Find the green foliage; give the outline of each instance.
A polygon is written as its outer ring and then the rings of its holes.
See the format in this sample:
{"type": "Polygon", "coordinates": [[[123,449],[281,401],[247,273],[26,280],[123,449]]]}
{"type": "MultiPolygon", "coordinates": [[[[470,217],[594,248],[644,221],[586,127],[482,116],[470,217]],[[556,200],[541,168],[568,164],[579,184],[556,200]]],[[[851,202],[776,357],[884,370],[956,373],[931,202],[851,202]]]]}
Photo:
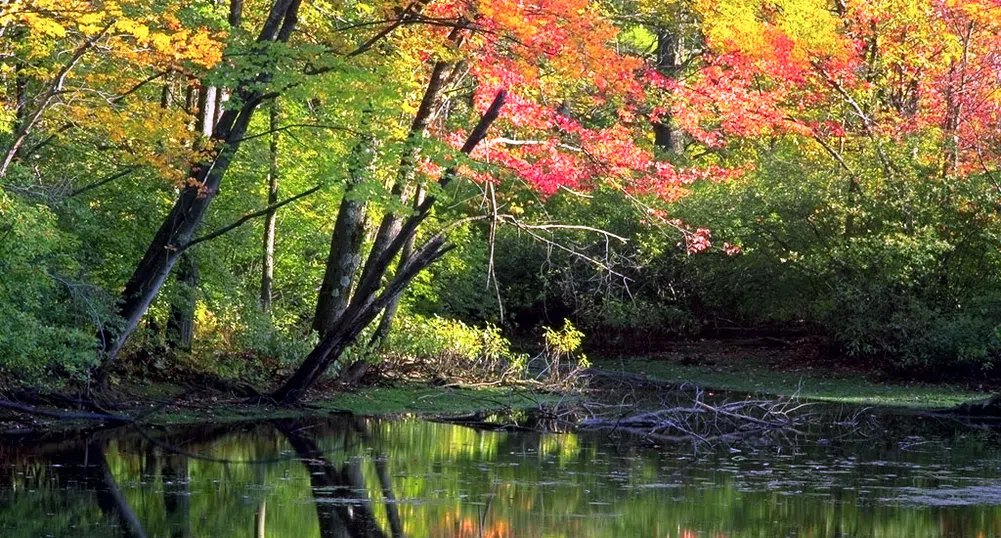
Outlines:
{"type": "Polygon", "coordinates": [[[407,315],[397,319],[396,329],[391,336],[387,352],[392,354],[413,358],[438,376],[465,378],[481,376],[502,377],[507,373],[517,374],[519,366],[524,364],[524,359],[512,352],[510,342],[503,337],[499,328],[491,324],[478,328],[457,320],[435,316],[407,315]]]}
{"type": "Polygon", "coordinates": [[[548,382],[557,386],[571,388],[577,383],[580,373],[592,365],[585,354],[581,353],[581,347],[584,341],[585,334],[575,327],[570,320],[564,320],[562,328],[556,329],[547,326],[543,327],[543,336],[544,350],[540,357],[543,363],[543,370],[540,376],[548,382]]]}
{"type": "Polygon", "coordinates": [[[58,229],[56,216],[44,207],[21,203],[0,190],[0,320],[0,377],[10,384],[34,384],[49,379],[82,379],[96,361],[94,332],[89,322],[104,319],[105,309],[88,285],[72,280],[78,266],[62,250],[75,246],[72,238],[58,229]]]}
{"type": "Polygon", "coordinates": [[[993,367],[1000,351],[996,333],[1001,324],[998,238],[1001,228],[993,213],[995,188],[989,177],[972,176],[959,183],[942,179],[937,171],[901,164],[891,181],[877,161],[852,163],[861,170],[852,179],[822,160],[815,161],[794,147],[778,145],[747,178],[726,184],[703,185],[692,197],[676,204],[676,215],[712,230],[715,241],[739,244],[743,251],[735,257],[716,252],[686,258],[684,278],[689,293],[698,297],[705,319],[714,316],[751,323],[809,323],[831,338],[848,357],[875,361],[882,366],[935,369],[960,366],[984,371],[993,367]]]}

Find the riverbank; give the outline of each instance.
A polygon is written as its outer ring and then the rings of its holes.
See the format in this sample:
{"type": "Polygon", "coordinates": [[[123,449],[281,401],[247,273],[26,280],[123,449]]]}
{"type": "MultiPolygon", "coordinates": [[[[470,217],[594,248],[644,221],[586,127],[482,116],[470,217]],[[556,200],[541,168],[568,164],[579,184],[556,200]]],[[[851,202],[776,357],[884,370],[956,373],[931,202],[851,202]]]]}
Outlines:
{"type": "Polygon", "coordinates": [[[45,414],[7,409],[0,411],[0,434],[55,432],[119,424],[124,425],[134,423],[153,428],[193,424],[215,424],[319,417],[337,414],[391,417],[414,416],[441,417],[475,413],[503,412],[554,405],[573,398],[562,394],[533,391],[522,387],[444,387],[414,383],[395,386],[376,386],[355,388],[318,394],[301,406],[291,407],[262,404],[251,404],[223,393],[211,391],[185,394],[183,388],[165,385],[134,386],[115,404],[95,413],[94,406],[86,406],[82,409],[63,406],[18,402],[27,407],[44,410],[45,414]],[[102,420],[98,417],[84,418],[74,416],[81,413],[108,416],[102,420]]]}
{"type": "MultiPolygon", "coordinates": [[[[313,394],[303,405],[295,407],[248,403],[248,399],[221,390],[203,389],[192,391],[180,386],[162,383],[136,384],[119,387],[117,396],[99,405],[76,405],[54,398],[12,398],[17,403],[45,410],[45,414],[11,408],[0,410],[0,433],[64,431],[106,425],[135,423],[151,427],[196,424],[216,424],[316,417],[338,414],[362,416],[423,416],[440,417],[546,407],[569,403],[586,396],[540,391],[530,385],[502,386],[441,386],[427,382],[397,382],[379,377],[369,386],[330,389],[313,394]],[[106,419],[72,417],[80,413],[108,414],[106,419]]],[[[672,386],[694,385],[706,390],[756,394],[771,397],[796,396],[805,400],[923,411],[948,408],[985,399],[995,387],[978,390],[958,384],[909,382],[889,379],[876,371],[818,358],[807,346],[778,345],[770,341],[700,341],[674,343],[655,353],[639,356],[593,358],[594,367],[600,372],[621,372],[637,379],[646,378],[663,383],[657,388],[643,388],[655,394],[672,386]]]]}
{"type": "Polygon", "coordinates": [[[593,358],[594,365],[604,370],[642,376],[674,384],[690,384],[709,390],[745,392],[770,396],[789,396],[794,394],[803,399],[836,403],[924,410],[952,407],[986,398],[991,394],[985,387],[978,390],[966,385],[947,383],[924,383],[891,379],[877,371],[817,358],[807,346],[787,345],[760,340],[748,343],[717,341],[685,342],[674,344],[660,352],[639,356],[593,358]]]}

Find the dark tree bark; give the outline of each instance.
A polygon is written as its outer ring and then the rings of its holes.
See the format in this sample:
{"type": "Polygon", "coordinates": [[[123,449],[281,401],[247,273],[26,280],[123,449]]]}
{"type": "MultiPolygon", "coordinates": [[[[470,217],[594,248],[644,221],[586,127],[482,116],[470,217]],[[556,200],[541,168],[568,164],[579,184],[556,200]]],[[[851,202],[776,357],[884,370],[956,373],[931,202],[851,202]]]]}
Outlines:
{"type": "MultiPolygon", "coordinates": [[[[362,221],[364,209],[359,202],[351,201],[346,197],[339,211],[313,325],[322,338],[331,331],[347,308],[354,282],[354,276],[360,262],[360,251],[364,225],[362,221]]],[[[405,203],[407,190],[413,183],[420,144],[433,114],[434,107],[445,84],[447,73],[452,64],[440,61],[434,64],[426,89],[408,132],[400,162],[399,174],[391,193],[405,203]]],[[[402,217],[390,211],[382,219],[361,276],[356,294],[366,295],[375,293],[386,270],[375,262],[384,255],[391,242],[400,232],[402,217]],[[372,282],[376,287],[359,287],[366,282],[372,282]],[[374,273],[379,273],[379,279],[373,278],[374,273]]],[[[462,38],[462,25],[458,25],[447,37],[458,44],[462,38]]],[[[351,177],[352,184],[356,184],[361,178],[351,177]]],[[[409,241],[412,250],[413,239],[409,241]]]]}
{"type": "Polygon", "coordinates": [[[199,278],[197,264],[193,252],[185,251],[180,257],[175,275],[175,279],[179,286],[178,292],[171,302],[171,308],[167,323],[166,330],[168,344],[173,348],[188,352],[192,349],[194,334],[194,319],[199,278]]]}
{"type": "MultiPolygon", "coordinates": [[[[659,72],[663,75],[671,78],[675,78],[678,65],[680,41],[677,32],[661,28],[656,30],[657,41],[656,58],[656,65],[659,72]]],[[[684,150],[684,144],[682,133],[673,125],[670,114],[665,114],[661,119],[653,124],[656,145],[671,154],[681,154],[684,150]]]]}
{"type": "Polygon", "coordinates": [[[228,23],[234,28],[239,28],[242,22],[243,0],[230,0],[230,7],[228,17],[228,23]]]}
{"type": "MultiPolygon", "coordinates": [[[[166,339],[169,348],[185,351],[191,351],[194,335],[194,318],[197,299],[198,277],[197,263],[192,252],[182,252],[175,276],[179,289],[176,295],[171,301],[166,330],[166,339]]],[[[214,123],[212,119],[215,109],[216,92],[214,88],[203,86],[199,93],[199,113],[197,121],[201,132],[210,134],[214,123]]],[[[170,106],[169,84],[164,86],[161,107],[166,108],[170,106]]]]}
{"type": "MultiPolygon", "coordinates": [[[[271,208],[265,216],[264,229],[262,274],[260,298],[261,307],[264,312],[271,312],[274,269],[275,230],[277,208],[271,208]]],[[[273,206],[278,202],[279,186],[279,178],[278,145],[279,141],[278,122],[279,109],[276,98],[271,104],[269,118],[269,130],[271,131],[269,147],[268,202],[268,207],[273,206]]]]}
{"type": "MultiPolygon", "coordinates": [[[[400,199],[402,203],[406,203],[406,194],[414,179],[421,140],[424,136],[433,114],[434,107],[446,82],[446,75],[452,64],[438,60],[433,67],[429,81],[408,133],[400,163],[399,176],[392,189],[392,194],[400,199]]],[[[392,240],[399,234],[402,221],[402,217],[391,212],[383,218],[365,264],[365,272],[373,265],[373,261],[381,257],[392,240]]],[[[448,39],[457,45],[461,43],[463,26],[459,24],[450,32],[448,39]]],[[[367,275],[363,272],[361,281],[365,281],[367,275]]]]}
{"type": "Polygon", "coordinates": [[[329,332],[347,307],[355,277],[361,261],[361,250],[365,232],[365,202],[352,197],[353,190],[371,170],[375,152],[375,139],[365,138],[359,142],[353,150],[349,167],[349,178],[340,205],[331,240],[325,271],[318,298],[312,326],[322,337],[329,332]]]}
{"type": "MultiPolygon", "coordinates": [[[[175,264],[184,245],[189,242],[201,223],[245,135],[250,122],[258,106],[266,98],[259,88],[272,78],[267,68],[262,68],[258,73],[238,83],[235,91],[240,97],[241,106],[224,111],[220,120],[215,124],[211,137],[217,144],[211,157],[194,165],[189,172],[190,183],[182,192],[156,233],[125,287],[118,304],[118,313],[122,323],[114,332],[106,331],[99,335],[104,357],[96,376],[98,383],[103,384],[110,368],[129,335],[133,332],[175,264]]],[[[266,44],[274,42],[287,42],[296,25],[300,0],[274,0],[268,16],[257,39],[262,55],[266,50],[266,44]]]]}
{"type": "MultiPolygon", "coordinates": [[[[378,315],[381,311],[402,293],[417,274],[445,254],[451,247],[445,245],[445,239],[439,234],[416,249],[390,282],[379,292],[381,282],[393,260],[413,237],[421,223],[427,218],[435,202],[435,196],[428,196],[417,208],[416,212],[401,225],[397,234],[388,241],[384,250],[378,256],[370,255],[355,292],[347,307],[334,326],[321,340],[296,371],[272,396],[275,400],[291,403],[298,401],[307,390],[312,387],[341,354],[378,315]]],[[[506,91],[500,90],[489,108],[472,131],[461,149],[462,153],[468,154],[481,142],[489,128],[496,119],[506,98],[506,91]]],[[[452,180],[456,173],[455,169],[449,169],[442,176],[438,184],[444,187],[452,180]]],[[[388,214],[384,221],[393,217],[388,214]]]]}
{"type": "MultiPolygon", "coordinates": [[[[380,348],[385,346],[392,331],[393,322],[399,306],[402,295],[394,298],[386,307],[383,312],[382,316],[370,342],[375,348],[380,348]]],[[[404,245],[400,255],[397,271],[400,271],[408,262],[413,253],[415,238],[411,237],[404,245]]],[[[419,189],[415,197],[415,208],[420,206],[424,199],[424,193],[419,189]]]]}

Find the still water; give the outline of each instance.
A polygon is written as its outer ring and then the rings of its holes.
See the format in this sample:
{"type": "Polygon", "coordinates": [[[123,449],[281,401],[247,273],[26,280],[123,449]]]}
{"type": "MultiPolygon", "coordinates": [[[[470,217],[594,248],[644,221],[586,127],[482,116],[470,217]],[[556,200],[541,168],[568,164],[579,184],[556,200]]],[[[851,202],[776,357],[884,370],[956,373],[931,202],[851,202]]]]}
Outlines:
{"type": "Polygon", "coordinates": [[[652,446],[599,433],[559,434],[487,431],[419,420],[334,419],[215,427],[187,427],[165,432],[107,431],[45,439],[0,437],[0,537],[165,537],[633,537],[1001,537],[1001,453],[991,430],[913,416],[886,416],[864,429],[833,427],[794,437],[694,452],[692,445],[652,446]]]}

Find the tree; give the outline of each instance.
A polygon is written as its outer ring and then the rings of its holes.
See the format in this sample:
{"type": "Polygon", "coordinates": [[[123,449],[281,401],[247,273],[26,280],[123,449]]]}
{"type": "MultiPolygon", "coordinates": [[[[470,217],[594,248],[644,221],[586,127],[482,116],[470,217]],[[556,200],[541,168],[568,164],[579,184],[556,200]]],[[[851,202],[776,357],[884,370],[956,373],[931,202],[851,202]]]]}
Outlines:
{"type": "MultiPolygon", "coordinates": [[[[200,224],[246,134],[248,126],[259,104],[269,97],[259,88],[273,77],[270,62],[265,62],[260,68],[239,80],[232,91],[242,105],[224,111],[213,128],[211,139],[216,145],[208,153],[207,157],[194,164],[189,171],[189,181],[160,227],[126,285],[119,301],[119,315],[123,320],[123,326],[113,332],[107,331],[102,335],[104,358],[97,379],[103,380],[125,341],[137,325],[200,224]]],[[[251,54],[261,57],[265,55],[270,44],[287,42],[294,31],[298,20],[299,0],[275,0],[262,25],[251,54]]]]}

